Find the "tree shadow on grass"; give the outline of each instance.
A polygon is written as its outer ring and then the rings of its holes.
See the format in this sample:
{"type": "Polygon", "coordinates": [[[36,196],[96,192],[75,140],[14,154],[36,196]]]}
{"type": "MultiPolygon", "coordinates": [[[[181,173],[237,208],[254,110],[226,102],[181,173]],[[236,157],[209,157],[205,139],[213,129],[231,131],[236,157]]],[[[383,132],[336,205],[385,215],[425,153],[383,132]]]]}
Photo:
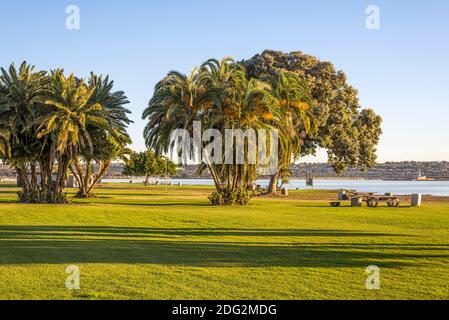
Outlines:
{"type": "Polygon", "coordinates": [[[113,237],[119,235],[129,237],[134,235],[138,237],[144,237],[149,235],[160,236],[254,236],[301,237],[367,237],[396,236],[400,237],[413,235],[371,232],[367,232],[351,230],[331,229],[259,229],[237,228],[159,228],[137,227],[101,226],[0,226],[0,240],[6,236],[15,234],[22,235],[32,235],[37,236],[42,235],[46,235],[50,232],[64,236],[71,235],[102,236],[113,237]]]}
{"type": "MultiPolygon", "coordinates": [[[[128,192],[119,192],[115,193],[111,192],[101,192],[102,191],[100,190],[94,189],[94,193],[95,192],[100,191],[100,192],[98,192],[99,198],[104,197],[102,196],[111,197],[123,196],[130,197],[140,197],[144,198],[148,197],[150,198],[163,196],[164,194],[163,192],[159,193],[155,192],[151,193],[147,192],[136,193],[128,192]]],[[[171,197],[174,195],[167,194],[166,193],[167,197],[171,197]]]]}
{"type": "Polygon", "coordinates": [[[36,263],[57,264],[99,263],[151,264],[215,267],[231,266],[238,267],[359,267],[364,268],[372,263],[384,268],[418,264],[421,259],[449,257],[447,245],[433,246],[422,244],[407,245],[386,243],[369,244],[361,243],[298,243],[260,242],[252,242],[250,238],[236,239],[222,238],[222,241],[214,239],[208,240],[207,236],[239,236],[243,237],[258,236],[337,237],[357,237],[364,238],[371,237],[396,236],[391,234],[355,232],[342,230],[260,229],[185,229],[151,228],[41,226],[0,226],[0,264],[32,264],[36,263]],[[203,236],[199,239],[180,238],[180,236],[203,236]]]}
{"type": "Polygon", "coordinates": [[[213,207],[208,203],[204,203],[198,202],[200,203],[184,202],[165,202],[167,203],[161,202],[157,203],[151,202],[152,203],[138,202],[126,202],[124,199],[123,202],[111,201],[99,201],[91,200],[89,201],[83,202],[79,202],[79,204],[90,204],[113,205],[133,206],[146,207],[160,207],[183,206],[206,207],[213,207]]]}
{"type": "Polygon", "coordinates": [[[14,190],[2,190],[4,189],[0,190],[0,194],[12,194],[17,195],[17,193],[19,190],[20,189],[14,190]]]}
{"type": "MultiPolygon", "coordinates": [[[[144,202],[137,200],[129,199],[131,200],[124,199],[120,201],[101,201],[107,199],[115,199],[112,197],[104,196],[100,196],[96,199],[82,199],[74,198],[73,195],[68,195],[71,202],[66,205],[78,205],[82,206],[89,205],[117,205],[128,206],[151,207],[160,207],[183,206],[208,207],[212,207],[209,203],[205,202],[194,202],[190,201],[182,202],[144,202]]],[[[13,204],[26,205],[18,202],[17,199],[7,198],[0,198],[0,204],[13,204]]],[[[42,204],[45,205],[53,205],[51,204],[42,204]]],[[[58,204],[59,207],[61,204],[58,204]]],[[[36,206],[35,204],[32,205],[36,206]]]]}

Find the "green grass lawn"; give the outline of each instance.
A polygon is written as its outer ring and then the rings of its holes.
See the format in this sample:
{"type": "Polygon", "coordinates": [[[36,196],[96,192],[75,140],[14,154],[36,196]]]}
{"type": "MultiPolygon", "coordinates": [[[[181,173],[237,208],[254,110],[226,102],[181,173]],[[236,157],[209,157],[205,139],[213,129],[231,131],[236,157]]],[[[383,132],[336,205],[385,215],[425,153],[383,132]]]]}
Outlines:
{"type": "Polygon", "coordinates": [[[0,299],[368,299],[449,299],[449,203],[427,202],[420,208],[371,208],[329,207],[329,203],[321,198],[336,197],[335,193],[318,191],[295,191],[290,198],[255,198],[248,207],[210,207],[206,196],[211,190],[206,187],[150,187],[122,185],[110,185],[97,189],[100,198],[73,202],[68,205],[23,205],[15,203],[15,188],[2,185],[0,189],[0,299]],[[65,270],[68,265],[77,265],[81,273],[81,290],[68,290],[65,286],[66,276],[65,270]],[[381,271],[381,290],[365,289],[366,269],[368,265],[377,265],[381,271]]]}

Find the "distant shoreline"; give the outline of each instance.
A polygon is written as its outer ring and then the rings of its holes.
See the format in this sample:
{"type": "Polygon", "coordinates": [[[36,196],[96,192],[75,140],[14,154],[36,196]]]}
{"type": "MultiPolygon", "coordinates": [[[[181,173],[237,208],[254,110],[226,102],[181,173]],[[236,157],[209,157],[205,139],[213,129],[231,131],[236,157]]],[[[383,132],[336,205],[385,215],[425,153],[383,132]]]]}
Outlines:
{"type": "MultiPolygon", "coordinates": [[[[314,186],[310,187],[306,186],[305,179],[292,178],[288,184],[282,185],[290,190],[314,189],[325,190],[356,190],[359,192],[371,192],[380,194],[389,193],[396,195],[405,195],[418,194],[449,197],[449,183],[447,180],[441,181],[391,180],[359,179],[346,179],[318,178],[314,180],[314,186]]],[[[206,186],[213,187],[213,180],[208,178],[166,178],[161,177],[157,178],[153,178],[149,179],[149,184],[154,186],[156,185],[165,186],[169,185],[182,187],[185,186],[206,186]]],[[[123,184],[143,185],[146,177],[130,177],[122,178],[115,177],[111,178],[105,178],[101,180],[100,184],[106,185],[123,184]]],[[[269,180],[265,178],[254,181],[265,188],[268,184],[269,180]]],[[[15,185],[15,179],[8,178],[8,180],[2,181],[2,185],[15,185]]]]}
{"type": "MultiPolygon", "coordinates": [[[[314,181],[332,181],[330,180],[337,181],[387,181],[410,182],[416,181],[421,182],[444,181],[449,181],[449,179],[443,179],[445,178],[440,179],[428,180],[420,180],[422,181],[411,179],[385,179],[367,178],[359,177],[361,178],[339,177],[314,177],[314,181]]],[[[172,179],[183,180],[204,180],[213,179],[210,177],[184,177],[175,176],[166,178],[172,179]]],[[[137,177],[121,176],[107,177],[107,176],[102,179],[112,179],[110,180],[117,179],[145,179],[145,177],[137,177]]],[[[302,177],[293,177],[289,179],[292,181],[302,181],[306,179],[302,177]]],[[[260,180],[268,180],[271,178],[262,176],[257,179],[260,180]]],[[[151,177],[151,179],[160,179],[164,181],[165,177],[151,177]]]]}
{"type": "MultiPolygon", "coordinates": [[[[433,180],[426,180],[404,179],[388,179],[364,178],[334,177],[315,177],[314,180],[317,181],[379,181],[388,181],[407,182],[411,182],[415,181],[420,182],[430,182],[445,181],[449,181],[449,179],[441,178],[442,179],[437,178],[433,180]]],[[[102,180],[126,180],[124,179],[134,180],[145,179],[145,177],[135,176],[137,177],[121,176],[115,176],[111,177],[105,176],[102,180]]],[[[210,177],[184,177],[175,176],[169,177],[167,179],[188,180],[204,180],[213,179],[210,177]]],[[[5,176],[1,176],[0,181],[16,181],[16,177],[5,176]]],[[[294,177],[289,180],[294,181],[302,181],[306,178],[299,177],[294,177]]],[[[165,180],[165,177],[152,177],[149,179],[156,179],[165,180]]],[[[269,180],[269,177],[262,177],[258,180],[269,180]]]]}

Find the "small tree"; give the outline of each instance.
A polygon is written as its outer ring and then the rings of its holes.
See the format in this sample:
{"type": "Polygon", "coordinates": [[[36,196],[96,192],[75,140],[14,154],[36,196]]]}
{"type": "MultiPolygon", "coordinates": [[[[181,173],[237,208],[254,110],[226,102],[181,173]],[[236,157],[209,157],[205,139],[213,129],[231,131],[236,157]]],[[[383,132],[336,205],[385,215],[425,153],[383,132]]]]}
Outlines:
{"type": "Polygon", "coordinates": [[[165,157],[156,155],[152,150],[148,150],[144,152],[134,153],[131,154],[129,161],[126,162],[124,170],[124,175],[139,176],[145,176],[145,186],[147,186],[149,181],[149,177],[153,176],[172,175],[176,175],[176,165],[171,161],[165,157]]]}

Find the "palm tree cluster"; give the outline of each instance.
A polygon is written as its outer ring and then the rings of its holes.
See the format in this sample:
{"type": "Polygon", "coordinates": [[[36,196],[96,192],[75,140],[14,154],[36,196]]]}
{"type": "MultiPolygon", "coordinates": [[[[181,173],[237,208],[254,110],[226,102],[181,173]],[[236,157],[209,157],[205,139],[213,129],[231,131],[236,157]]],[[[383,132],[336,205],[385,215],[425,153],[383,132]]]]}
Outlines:
{"type": "MultiPolygon", "coordinates": [[[[278,174],[287,170],[292,161],[299,156],[303,139],[307,133],[314,129],[314,121],[311,111],[311,99],[305,82],[297,74],[286,72],[264,79],[247,78],[244,66],[226,57],[221,61],[210,59],[187,75],[175,71],[171,72],[156,85],[154,94],[143,114],[143,119],[148,119],[144,134],[147,146],[158,153],[167,154],[173,145],[171,133],[176,129],[185,129],[193,133],[194,121],[201,121],[202,129],[217,129],[224,137],[226,129],[237,130],[258,129],[277,129],[279,134],[279,163],[278,174]]],[[[250,164],[247,160],[248,152],[245,152],[245,162],[239,164],[235,161],[231,164],[223,159],[220,164],[203,162],[199,167],[200,171],[208,168],[215,183],[216,190],[210,197],[212,204],[245,204],[249,201],[248,190],[257,177],[259,164],[250,164]]]]}
{"type": "Polygon", "coordinates": [[[128,152],[126,147],[131,141],[126,129],[131,122],[128,117],[129,111],[123,106],[129,102],[122,91],[112,92],[113,82],[107,77],[98,76],[92,73],[87,81],[71,75],[66,76],[62,69],[47,71],[36,71],[34,67],[23,62],[17,71],[13,63],[7,70],[1,68],[0,83],[0,157],[16,169],[18,176],[18,181],[22,189],[19,193],[19,201],[33,203],[62,203],[67,201],[64,191],[70,171],[74,176],[80,188],[77,197],[87,197],[91,195],[92,187],[108,169],[112,160],[121,157],[128,152]],[[93,162],[99,163],[99,172],[93,176],[91,166],[93,162]]]}

